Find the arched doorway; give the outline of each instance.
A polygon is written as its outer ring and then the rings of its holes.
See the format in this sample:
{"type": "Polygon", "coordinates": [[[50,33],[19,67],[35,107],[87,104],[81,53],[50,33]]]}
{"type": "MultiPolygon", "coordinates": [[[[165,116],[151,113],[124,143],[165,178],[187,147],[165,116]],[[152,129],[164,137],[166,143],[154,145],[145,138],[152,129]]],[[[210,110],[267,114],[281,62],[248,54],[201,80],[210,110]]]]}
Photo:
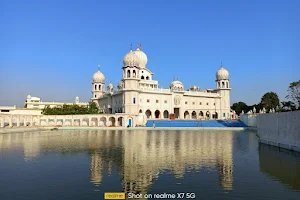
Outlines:
{"type": "Polygon", "coordinates": [[[204,118],[204,114],[201,110],[199,114],[200,119],[203,119],[204,118]]]}
{"type": "Polygon", "coordinates": [[[115,118],[114,117],[110,117],[109,120],[110,126],[113,126],[114,128],[115,124],[115,118]]]}
{"type": "Polygon", "coordinates": [[[210,112],[208,110],[206,113],[206,118],[209,119],[210,117],[210,112]]]}
{"type": "Polygon", "coordinates": [[[106,122],[106,118],[105,117],[101,117],[100,120],[99,125],[102,126],[107,126],[106,122]]]}
{"type": "Polygon", "coordinates": [[[193,111],[192,114],[192,119],[197,119],[197,115],[195,111],[193,111]]]}
{"type": "Polygon", "coordinates": [[[133,119],[132,118],[128,118],[128,126],[131,127],[133,126],[133,119]]]}
{"type": "Polygon", "coordinates": [[[190,119],[189,113],[190,112],[186,111],[184,113],[184,119],[190,119]]]}
{"type": "Polygon", "coordinates": [[[216,111],[213,115],[213,119],[218,119],[218,113],[216,111]]]}
{"type": "Polygon", "coordinates": [[[123,117],[119,117],[118,120],[118,126],[123,126],[123,117]]]}
{"type": "Polygon", "coordinates": [[[155,112],[155,118],[160,118],[160,112],[161,111],[157,110],[155,112]]]}
{"type": "Polygon", "coordinates": [[[169,118],[169,113],[166,109],[163,114],[165,119],[169,118]]]}
{"type": "Polygon", "coordinates": [[[151,114],[152,114],[150,110],[147,110],[145,113],[147,118],[149,118],[147,119],[151,118],[151,114]]]}

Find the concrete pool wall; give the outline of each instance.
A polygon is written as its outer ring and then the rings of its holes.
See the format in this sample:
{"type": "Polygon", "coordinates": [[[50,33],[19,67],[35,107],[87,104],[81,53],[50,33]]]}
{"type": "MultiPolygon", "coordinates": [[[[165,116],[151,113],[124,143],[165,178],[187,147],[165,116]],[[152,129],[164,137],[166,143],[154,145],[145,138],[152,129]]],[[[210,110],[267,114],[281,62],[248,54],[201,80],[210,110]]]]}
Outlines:
{"type": "Polygon", "coordinates": [[[261,143],[263,143],[295,151],[300,152],[300,111],[291,112],[271,113],[261,114],[257,116],[257,128],[261,143]]]}

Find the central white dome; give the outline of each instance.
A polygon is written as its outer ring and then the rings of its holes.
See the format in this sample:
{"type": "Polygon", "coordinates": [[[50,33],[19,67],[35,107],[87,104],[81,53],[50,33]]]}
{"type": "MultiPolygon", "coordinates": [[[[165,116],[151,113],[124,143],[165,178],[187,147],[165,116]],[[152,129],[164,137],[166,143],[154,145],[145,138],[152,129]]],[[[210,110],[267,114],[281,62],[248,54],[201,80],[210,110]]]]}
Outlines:
{"type": "Polygon", "coordinates": [[[131,50],[128,54],[126,54],[123,60],[124,67],[125,66],[137,66],[135,67],[139,66],[139,59],[137,55],[131,50]]]}
{"type": "Polygon", "coordinates": [[[93,82],[99,82],[104,83],[105,79],[105,77],[103,73],[99,71],[101,70],[98,69],[98,71],[94,73],[92,80],[93,78],[93,82]]]}
{"type": "Polygon", "coordinates": [[[229,79],[229,73],[222,65],[221,67],[216,73],[216,79],[219,80],[225,80],[229,79]]]}
{"type": "Polygon", "coordinates": [[[138,48],[134,51],[135,55],[139,58],[139,67],[142,68],[146,68],[147,62],[148,62],[147,55],[139,48],[138,48]]]}

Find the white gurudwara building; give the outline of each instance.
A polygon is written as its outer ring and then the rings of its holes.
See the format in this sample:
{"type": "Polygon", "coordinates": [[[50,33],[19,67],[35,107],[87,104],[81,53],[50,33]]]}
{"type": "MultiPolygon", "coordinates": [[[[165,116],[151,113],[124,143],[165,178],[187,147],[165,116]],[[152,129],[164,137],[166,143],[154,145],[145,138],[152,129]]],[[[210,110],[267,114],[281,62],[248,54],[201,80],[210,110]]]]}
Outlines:
{"type": "Polygon", "coordinates": [[[231,119],[230,104],[230,89],[229,73],[221,64],[221,68],[216,73],[216,88],[202,90],[197,86],[193,85],[186,90],[182,81],[176,80],[172,81],[169,88],[158,88],[159,82],[153,78],[154,73],[147,68],[147,64],[148,60],[147,55],[143,52],[141,45],[134,51],[130,50],[123,59],[122,74],[122,78],[115,89],[111,82],[106,88],[104,74],[99,70],[93,75],[92,82],[92,101],[97,103],[107,114],[122,113],[138,115],[138,124],[145,124],[148,119],[169,119],[171,113],[177,119],[231,119]]]}

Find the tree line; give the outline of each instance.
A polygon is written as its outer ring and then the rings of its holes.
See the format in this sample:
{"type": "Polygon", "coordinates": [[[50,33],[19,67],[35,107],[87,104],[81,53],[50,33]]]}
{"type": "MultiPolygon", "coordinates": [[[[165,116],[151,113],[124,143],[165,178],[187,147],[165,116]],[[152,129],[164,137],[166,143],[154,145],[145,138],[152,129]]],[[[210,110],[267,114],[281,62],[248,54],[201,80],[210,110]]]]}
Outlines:
{"type": "Polygon", "coordinates": [[[231,106],[231,109],[235,111],[239,116],[242,111],[246,113],[251,110],[253,110],[254,106],[257,112],[258,112],[264,108],[265,108],[267,112],[274,108],[279,112],[286,112],[291,111],[300,110],[300,80],[295,82],[290,83],[288,90],[287,89],[288,94],[286,97],[287,101],[284,101],[280,102],[278,95],[274,92],[268,92],[263,95],[260,102],[257,104],[251,105],[247,105],[247,104],[243,102],[239,102],[235,103],[231,106]]]}
{"type": "Polygon", "coordinates": [[[95,102],[89,102],[89,104],[85,106],[80,106],[76,104],[69,105],[65,104],[61,106],[52,107],[48,106],[45,107],[42,112],[43,115],[74,115],[93,114],[102,114],[103,112],[98,106],[95,102]]]}

